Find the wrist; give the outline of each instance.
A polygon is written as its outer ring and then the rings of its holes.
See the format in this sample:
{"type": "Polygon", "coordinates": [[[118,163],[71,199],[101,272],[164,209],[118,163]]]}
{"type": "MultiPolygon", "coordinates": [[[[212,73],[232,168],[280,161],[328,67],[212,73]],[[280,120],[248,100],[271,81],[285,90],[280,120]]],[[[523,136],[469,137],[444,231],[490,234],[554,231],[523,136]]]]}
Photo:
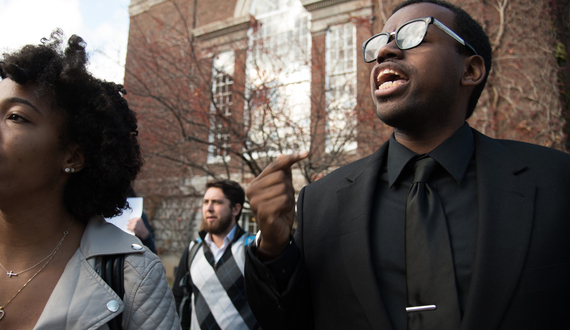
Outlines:
{"type": "Polygon", "coordinates": [[[278,244],[271,244],[266,240],[264,240],[260,230],[255,237],[254,243],[258,257],[263,261],[272,260],[270,259],[275,259],[281,255],[285,251],[287,247],[291,242],[290,236],[284,243],[278,244]]]}
{"type": "Polygon", "coordinates": [[[145,239],[149,237],[150,235],[150,231],[149,231],[145,228],[143,229],[135,230],[135,235],[141,239],[145,239]]]}

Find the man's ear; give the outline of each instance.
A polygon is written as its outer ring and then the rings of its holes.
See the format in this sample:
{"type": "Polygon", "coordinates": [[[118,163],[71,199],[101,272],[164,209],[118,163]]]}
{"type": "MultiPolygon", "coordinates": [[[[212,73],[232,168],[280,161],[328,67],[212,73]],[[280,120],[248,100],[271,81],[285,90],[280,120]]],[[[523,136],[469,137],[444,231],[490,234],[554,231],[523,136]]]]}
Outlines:
{"type": "Polygon", "coordinates": [[[486,74],[486,70],[484,60],[481,56],[477,55],[473,55],[465,59],[465,69],[461,80],[461,84],[465,86],[475,86],[482,82],[486,74]]]}
{"type": "Polygon", "coordinates": [[[242,205],[238,203],[236,203],[232,209],[232,214],[234,218],[238,215],[242,208],[242,205]]]}
{"type": "Polygon", "coordinates": [[[78,144],[75,144],[68,147],[66,153],[66,157],[64,161],[64,171],[67,172],[69,171],[65,169],[70,169],[70,172],[77,172],[81,170],[85,167],[85,158],[82,150],[78,144]]]}

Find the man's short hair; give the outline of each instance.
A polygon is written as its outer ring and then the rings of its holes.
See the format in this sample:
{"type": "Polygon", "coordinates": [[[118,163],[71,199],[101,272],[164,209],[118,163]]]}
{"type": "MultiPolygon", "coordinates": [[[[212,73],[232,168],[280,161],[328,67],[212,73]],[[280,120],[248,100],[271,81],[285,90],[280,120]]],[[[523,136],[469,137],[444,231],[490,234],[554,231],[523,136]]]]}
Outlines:
{"type": "Polygon", "coordinates": [[[240,184],[236,182],[231,180],[224,179],[220,180],[209,181],[206,185],[206,191],[210,188],[218,188],[222,190],[224,195],[230,202],[232,209],[236,204],[240,204],[242,208],[234,220],[239,221],[243,208],[245,200],[245,193],[243,189],[240,184]]]}
{"type": "MultiPolygon", "coordinates": [[[[480,56],[484,59],[486,72],[483,80],[473,91],[468,104],[468,109],[466,119],[471,116],[475,108],[486,83],[491,69],[492,59],[492,48],[488,36],[479,23],[475,20],[465,11],[459,7],[445,1],[439,0],[406,0],[398,5],[394,10],[392,14],[405,7],[413,4],[422,3],[432,3],[446,8],[452,11],[455,16],[454,22],[455,26],[450,28],[474,48],[480,56]]],[[[468,48],[458,43],[457,49],[460,54],[471,55],[472,53],[468,48]]]]}

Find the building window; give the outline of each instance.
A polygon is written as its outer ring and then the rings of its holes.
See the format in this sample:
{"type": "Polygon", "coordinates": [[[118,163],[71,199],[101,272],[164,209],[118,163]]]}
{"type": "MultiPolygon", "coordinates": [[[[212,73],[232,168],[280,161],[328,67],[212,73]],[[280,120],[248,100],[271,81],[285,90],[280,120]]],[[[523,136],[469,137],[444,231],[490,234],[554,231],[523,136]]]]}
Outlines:
{"type": "Polygon", "coordinates": [[[309,28],[310,15],[299,0],[255,0],[250,11],[259,24],[250,30],[249,51],[246,66],[246,99],[249,100],[244,111],[244,120],[249,140],[245,145],[254,151],[249,154],[254,158],[272,156],[301,149],[308,149],[308,139],[310,128],[310,57],[311,41],[309,28]]]}
{"type": "Polygon", "coordinates": [[[282,63],[289,63],[289,65],[309,59],[310,50],[310,34],[308,29],[309,25],[310,17],[309,13],[305,10],[300,1],[296,0],[282,1],[284,0],[257,0],[253,7],[253,14],[256,18],[258,22],[257,30],[252,36],[254,45],[253,49],[255,58],[264,61],[277,59],[282,63]]]}
{"type": "Polygon", "coordinates": [[[231,116],[232,97],[233,81],[233,77],[230,75],[223,71],[214,72],[213,81],[212,91],[213,97],[213,106],[215,111],[220,114],[224,116],[231,116]]]}
{"type": "Polygon", "coordinates": [[[216,56],[213,61],[212,84],[212,101],[210,109],[210,125],[208,163],[213,163],[226,162],[230,160],[229,149],[230,133],[229,129],[232,119],[232,106],[233,80],[235,60],[233,52],[224,52],[216,56]]]}
{"type": "Polygon", "coordinates": [[[326,76],[327,124],[326,128],[327,134],[326,150],[330,152],[335,148],[342,146],[346,151],[356,149],[356,115],[355,111],[356,103],[356,28],[351,22],[330,27],[326,36],[326,76]]]}
{"type": "Polygon", "coordinates": [[[249,210],[243,210],[242,213],[240,220],[240,226],[246,231],[251,233],[256,234],[258,230],[257,222],[255,222],[255,219],[253,213],[249,210]]]}

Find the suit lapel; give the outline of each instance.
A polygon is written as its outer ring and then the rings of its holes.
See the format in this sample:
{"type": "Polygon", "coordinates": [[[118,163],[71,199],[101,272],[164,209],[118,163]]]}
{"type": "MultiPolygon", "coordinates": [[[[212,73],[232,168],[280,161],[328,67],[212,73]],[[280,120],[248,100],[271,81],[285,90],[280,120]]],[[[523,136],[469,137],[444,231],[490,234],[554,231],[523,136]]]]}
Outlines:
{"type": "Polygon", "coordinates": [[[477,243],[477,250],[466,308],[461,329],[497,329],[513,295],[523,267],[531,233],[534,210],[534,201],[536,186],[532,177],[525,165],[500,143],[474,131],[475,136],[479,207],[479,229],[477,243]]]}
{"type": "Polygon", "coordinates": [[[387,142],[379,150],[369,157],[368,162],[364,163],[359,170],[355,170],[346,179],[346,185],[337,191],[337,205],[347,205],[339,210],[339,225],[340,240],[342,259],[347,269],[352,270],[348,272],[349,281],[370,323],[373,328],[391,329],[392,327],[380,296],[378,287],[372,264],[370,249],[369,225],[371,216],[374,192],[380,168],[387,149],[387,142]]]}

